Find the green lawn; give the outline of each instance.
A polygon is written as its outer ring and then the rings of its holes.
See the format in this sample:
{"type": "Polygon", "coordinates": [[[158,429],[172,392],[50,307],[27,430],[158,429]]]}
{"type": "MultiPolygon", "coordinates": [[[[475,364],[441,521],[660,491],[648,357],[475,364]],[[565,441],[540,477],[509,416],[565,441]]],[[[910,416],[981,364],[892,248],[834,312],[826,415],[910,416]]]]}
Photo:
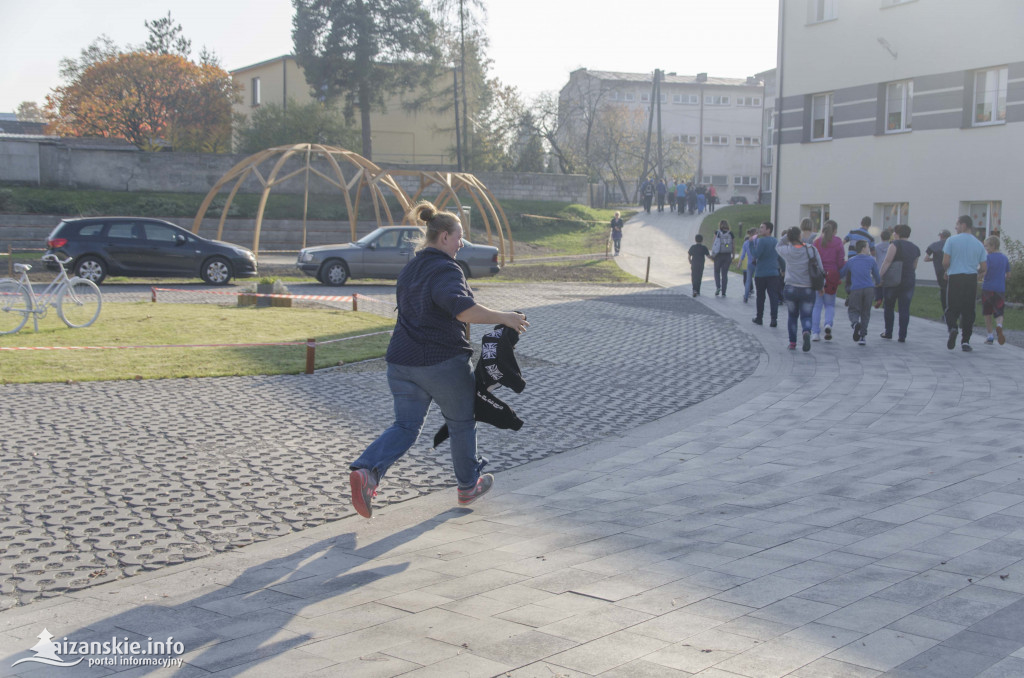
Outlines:
{"type": "Polygon", "coordinates": [[[714,232],[718,227],[720,221],[724,219],[729,222],[731,230],[736,235],[736,252],[738,256],[747,228],[756,228],[760,223],[770,220],[770,205],[727,205],[716,209],[714,213],[707,214],[701,223],[700,232],[704,237],[705,244],[710,250],[714,232]],[[739,230],[741,222],[743,231],[739,230]]]}
{"type": "MultiPolygon", "coordinates": [[[[917,286],[911,302],[911,316],[939,321],[943,318],[938,287],[917,286]]],[[[1024,330],[1024,309],[1006,308],[1004,318],[1004,328],[1010,330],[1024,330]]],[[[981,306],[979,302],[976,309],[975,334],[983,333],[984,327],[984,319],[981,313],[981,306]]],[[[845,299],[845,294],[841,285],[837,295],[841,299],[845,299]]],[[[837,317],[839,313],[842,302],[837,302],[837,317]]]]}
{"type": "MultiPolygon", "coordinates": [[[[0,347],[99,346],[147,346],[167,344],[246,344],[304,342],[308,337],[322,341],[392,329],[393,322],[373,314],[318,308],[242,308],[209,304],[140,303],[105,303],[97,320],[90,328],[68,329],[52,312],[40,322],[40,332],[32,332],[32,320],[16,335],[0,335],[0,347]]],[[[304,346],[197,348],[159,348],[58,351],[0,351],[0,383],[49,382],[301,373],[305,368],[306,350],[304,346]]],[[[317,346],[315,367],[320,368],[382,356],[390,337],[385,334],[317,346]]]]}

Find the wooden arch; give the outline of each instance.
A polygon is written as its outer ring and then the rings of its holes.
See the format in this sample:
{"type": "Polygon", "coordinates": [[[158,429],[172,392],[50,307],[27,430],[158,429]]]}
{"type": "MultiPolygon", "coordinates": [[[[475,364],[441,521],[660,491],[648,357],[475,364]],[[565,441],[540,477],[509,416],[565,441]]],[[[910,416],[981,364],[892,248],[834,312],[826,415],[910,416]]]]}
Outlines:
{"type": "Polygon", "coordinates": [[[359,154],[337,147],[306,143],[270,148],[252,155],[237,164],[218,180],[205,197],[193,222],[192,233],[198,233],[203,219],[217,194],[230,183],[234,184],[222,209],[217,231],[217,239],[221,238],[226,216],[236,194],[247,179],[254,177],[263,187],[255,224],[252,250],[258,253],[262,221],[270,192],[274,187],[302,174],[305,179],[302,246],[306,247],[306,227],[309,199],[309,175],[313,174],[338,189],[344,199],[349,217],[352,241],[356,239],[356,226],[361,195],[366,192],[371,198],[378,226],[382,226],[382,210],[389,224],[395,223],[383,191],[387,188],[397,199],[404,215],[412,205],[404,190],[379,167],[359,154]],[[281,171],[288,160],[297,156],[303,161],[299,167],[281,175],[281,171]],[[319,158],[325,159],[329,167],[327,174],[312,164],[319,158]],[[265,176],[260,166],[277,157],[265,176]]]}
{"type": "Polygon", "coordinates": [[[509,250],[508,255],[509,261],[514,261],[514,246],[507,218],[499,202],[486,186],[472,174],[455,172],[415,170],[393,170],[385,170],[389,175],[414,177],[419,179],[419,188],[411,200],[413,204],[420,199],[425,190],[435,185],[441,190],[434,203],[440,209],[445,209],[451,200],[456,205],[461,205],[458,196],[459,191],[467,192],[482,218],[487,234],[487,245],[498,247],[501,259],[501,266],[505,265],[506,254],[505,243],[507,239],[509,250]],[[495,233],[497,242],[495,246],[495,233]]]}

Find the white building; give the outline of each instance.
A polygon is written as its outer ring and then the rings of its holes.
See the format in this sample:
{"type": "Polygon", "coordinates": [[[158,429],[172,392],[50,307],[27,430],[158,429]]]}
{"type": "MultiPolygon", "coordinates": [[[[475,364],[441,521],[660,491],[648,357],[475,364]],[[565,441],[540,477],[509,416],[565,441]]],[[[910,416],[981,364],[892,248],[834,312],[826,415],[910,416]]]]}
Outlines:
{"type": "MultiPolygon", "coordinates": [[[[663,76],[660,92],[662,139],[680,141],[689,147],[696,177],[698,167],[702,184],[715,186],[721,202],[725,203],[733,196],[742,196],[750,203],[758,202],[761,170],[763,90],[761,82],[755,78],[726,78],[668,73],[663,76]]],[[[582,68],[571,73],[569,81],[559,93],[560,110],[584,110],[588,107],[579,98],[599,96],[602,103],[626,106],[643,111],[646,120],[652,104],[653,73],[644,74],[589,70],[582,68]]],[[[656,140],[656,130],[652,142],[652,159],[656,140]]],[[[672,179],[673,170],[666,167],[666,174],[672,179]]],[[[638,177],[629,177],[632,182],[638,181],[638,177]]]]}
{"type": "Polygon", "coordinates": [[[958,215],[971,214],[980,235],[1003,232],[1017,239],[1024,239],[1024,191],[1020,190],[1020,154],[1024,147],[1024,7],[1022,0],[989,0],[967,3],[956,0],[780,0],[778,96],[781,116],[775,122],[773,218],[783,228],[795,225],[804,217],[836,219],[843,234],[857,225],[863,216],[871,216],[876,227],[909,223],[919,244],[930,242],[942,228],[952,230],[958,215]]]}

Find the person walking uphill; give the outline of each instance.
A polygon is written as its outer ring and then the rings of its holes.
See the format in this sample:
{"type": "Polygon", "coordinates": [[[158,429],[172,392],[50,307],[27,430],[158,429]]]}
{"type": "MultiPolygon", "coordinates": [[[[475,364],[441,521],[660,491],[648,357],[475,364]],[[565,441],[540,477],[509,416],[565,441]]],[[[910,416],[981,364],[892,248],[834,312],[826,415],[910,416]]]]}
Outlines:
{"type": "Polygon", "coordinates": [[[450,431],[451,456],[458,485],[458,504],[468,505],[492,488],[493,475],[480,473],[487,461],[477,454],[476,424],[474,415],[475,383],[471,361],[472,349],[464,330],[464,323],[501,324],[521,333],[530,325],[521,313],[494,311],[476,303],[462,271],[454,257],[462,246],[463,229],[458,216],[450,212],[441,212],[430,202],[422,201],[413,207],[409,216],[426,225],[425,241],[412,259],[400,272],[396,288],[398,318],[386,355],[388,384],[394,400],[395,421],[350,466],[350,482],[353,507],[363,517],[372,518],[372,498],[389,467],[404,455],[418,438],[431,401],[436,401],[450,431]]]}
{"type": "Polygon", "coordinates": [[[822,262],[818,252],[813,246],[802,242],[802,233],[800,227],[793,227],[786,232],[786,238],[777,245],[776,250],[778,254],[785,262],[785,284],[783,295],[788,311],[789,350],[795,350],[797,343],[797,326],[798,320],[802,328],[802,349],[805,353],[811,349],[811,322],[816,293],[812,287],[810,265],[813,260],[822,268],[822,262]]]}
{"type": "Polygon", "coordinates": [[[958,321],[962,322],[961,327],[962,332],[961,349],[966,352],[972,351],[970,344],[976,313],[976,299],[979,268],[982,275],[986,272],[987,253],[982,243],[973,234],[973,221],[969,215],[962,215],[957,219],[956,228],[957,234],[946,240],[943,249],[943,261],[947,277],[947,300],[946,319],[948,330],[947,348],[951,351],[955,348],[958,330],[958,321]]]}
{"type": "Polygon", "coordinates": [[[821,235],[812,244],[818,251],[826,277],[823,290],[817,293],[812,314],[812,341],[819,341],[821,337],[822,323],[822,313],[824,310],[824,340],[831,340],[834,321],[836,297],[841,278],[839,272],[845,262],[845,248],[836,234],[838,227],[837,223],[830,219],[822,226],[821,235]]]}
{"type": "Polygon", "coordinates": [[[616,211],[610,225],[611,233],[611,238],[613,242],[615,255],[619,255],[620,251],[623,225],[623,220],[621,219],[620,212],[616,211]]]}
{"type": "Polygon", "coordinates": [[[735,252],[734,239],[727,220],[721,220],[712,245],[711,253],[714,264],[714,278],[716,286],[716,295],[726,296],[728,281],[728,274],[735,252]]]}
{"type": "Polygon", "coordinates": [[[898,342],[905,342],[910,318],[910,307],[916,284],[916,269],[921,252],[919,248],[909,240],[912,228],[904,223],[894,227],[890,245],[884,261],[879,267],[880,275],[884,281],[887,273],[895,266],[901,270],[896,285],[884,288],[884,332],[880,335],[884,339],[892,339],[895,315],[894,310],[898,304],[899,321],[898,326],[898,342]]]}

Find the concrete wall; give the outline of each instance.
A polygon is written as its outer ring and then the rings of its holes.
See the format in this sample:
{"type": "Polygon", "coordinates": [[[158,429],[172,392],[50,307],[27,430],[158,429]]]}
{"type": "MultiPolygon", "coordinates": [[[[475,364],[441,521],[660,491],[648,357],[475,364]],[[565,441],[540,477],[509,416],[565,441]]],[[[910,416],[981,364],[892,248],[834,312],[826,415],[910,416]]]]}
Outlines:
{"type": "MultiPolygon", "coordinates": [[[[75,148],[50,140],[27,142],[0,139],[0,180],[52,187],[122,191],[150,191],[206,194],[225,173],[247,156],[185,153],[148,153],[130,149],[122,150],[75,148]]],[[[475,175],[500,199],[528,199],[586,204],[588,194],[587,181],[585,176],[520,173],[480,172],[475,175]]],[[[274,188],[275,192],[300,194],[305,187],[304,174],[274,188]]],[[[319,194],[336,193],[338,189],[311,175],[310,191],[319,194]]],[[[240,190],[244,193],[259,193],[263,188],[256,178],[250,178],[240,190]]],[[[280,177],[299,167],[301,160],[296,157],[289,160],[280,170],[280,177]]],[[[400,183],[412,195],[418,187],[418,179],[401,178],[400,183]]],[[[347,181],[354,174],[354,166],[345,164],[341,166],[347,181]]],[[[271,173],[275,160],[260,166],[264,177],[271,173]]],[[[330,176],[334,173],[322,160],[319,169],[330,176]]],[[[404,169],[409,166],[395,166],[404,169]]]]}

